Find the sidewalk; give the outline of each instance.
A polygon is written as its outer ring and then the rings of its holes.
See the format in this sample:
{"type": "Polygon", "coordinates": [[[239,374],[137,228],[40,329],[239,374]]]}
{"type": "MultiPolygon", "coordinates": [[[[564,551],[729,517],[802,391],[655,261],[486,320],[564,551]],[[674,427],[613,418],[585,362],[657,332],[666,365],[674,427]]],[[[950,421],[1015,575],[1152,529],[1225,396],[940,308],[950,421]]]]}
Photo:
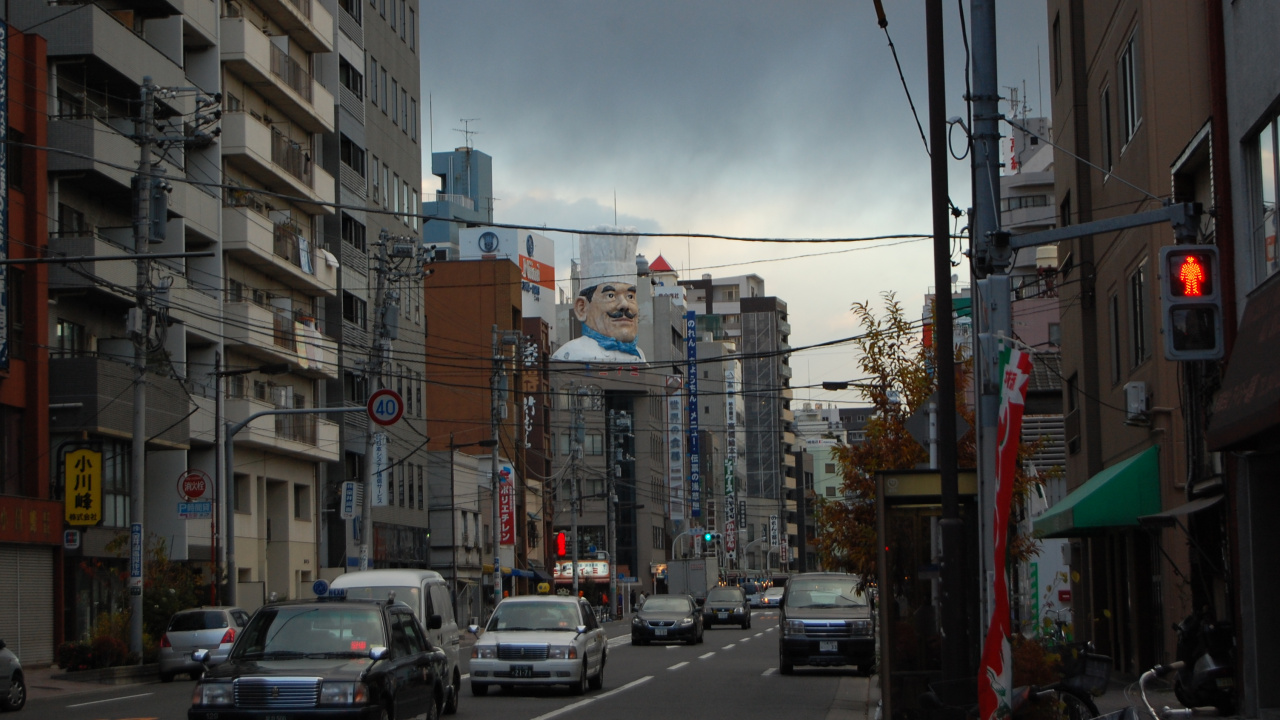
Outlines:
{"type": "Polygon", "coordinates": [[[158,682],[157,667],[153,665],[133,666],[84,671],[69,673],[56,666],[41,668],[22,667],[27,687],[28,699],[34,700],[62,695],[92,692],[112,686],[158,682]]]}

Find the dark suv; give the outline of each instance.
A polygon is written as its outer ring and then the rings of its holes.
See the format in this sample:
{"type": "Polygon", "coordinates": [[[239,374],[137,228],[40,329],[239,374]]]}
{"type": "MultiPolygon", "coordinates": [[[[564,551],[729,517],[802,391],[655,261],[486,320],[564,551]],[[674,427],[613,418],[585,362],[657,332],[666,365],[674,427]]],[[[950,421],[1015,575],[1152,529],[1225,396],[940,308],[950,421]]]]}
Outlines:
{"type": "MultiPolygon", "coordinates": [[[[194,690],[188,720],[236,720],[252,718],[323,718],[327,720],[397,718],[437,718],[445,696],[445,653],[429,643],[425,630],[407,605],[401,602],[324,598],[318,600],[275,603],[260,608],[237,637],[226,661],[208,669],[194,690]]],[[[197,650],[192,656],[201,663],[208,658],[207,650],[197,650]]]]}
{"type": "Polygon", "coordinates": [[[841,573],[807,573],[793,576],[788,583],[781,605],[779,659],[779,672],[785,675],[793,674],[796,665],[827,666],[856,666],[861,673],[869,675],[876,662],[876,623],[869,598],[858,589],[859,576],[841,573]]]}

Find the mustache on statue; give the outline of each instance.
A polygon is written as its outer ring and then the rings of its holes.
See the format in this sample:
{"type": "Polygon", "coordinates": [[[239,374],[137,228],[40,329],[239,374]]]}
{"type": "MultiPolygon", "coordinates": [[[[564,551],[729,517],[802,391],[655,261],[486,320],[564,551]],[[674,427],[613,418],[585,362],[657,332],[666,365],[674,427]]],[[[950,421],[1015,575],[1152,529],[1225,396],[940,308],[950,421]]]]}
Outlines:
{"type": "Polygon", "coordinates": [[[620,310],[606,313],[611,319],[620,319],[624,317],[628,319],[635,319],[637,313],[626,309],[622,309],[620,310]]]}

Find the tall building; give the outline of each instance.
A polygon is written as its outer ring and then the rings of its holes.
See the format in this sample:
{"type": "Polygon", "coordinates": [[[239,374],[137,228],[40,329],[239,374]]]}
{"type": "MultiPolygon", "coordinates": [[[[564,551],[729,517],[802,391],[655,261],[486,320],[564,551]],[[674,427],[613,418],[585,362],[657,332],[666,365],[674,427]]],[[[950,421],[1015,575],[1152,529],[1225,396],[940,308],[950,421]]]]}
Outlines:
{"type": "Polygon", "coordinates": [[[420,61],[417,0],[339,0],[335,7],[336,25],[332,52],[323,58],[323,78],[334,105],[334,131],[324,136],[326,169],[335,178],[339,209],[325,216],[323,225],[343,268],[337,289],[324,303],[335,336],[340,338],[338,376],[328,380],[327,392],[334,405],[363,406],[372,391],[393,388],[404,400],[404,414],[398,422],[386,428],[373,426],[363,413],[347,413],[338,418],[341,439],[337,458],[327,466],[320,504],[325,510],[320,561],[330,574],[358,567],[361,541],[351,520],[339,517],[342,482],[362,483],[369,469],[366,454],[370,432],[385,433],[390,504],[373,508],[373,536],[370,540],[370,567],[429,567],[428,453],[426,446],[428,397],[423,353],[426,324],[422,283],[416,259],[402,256],[422,244],[422,224],[419,217],[422,178],[420,61]],[[374,351],[384,354],[378,368],[373,367],[374,351]]]}
{"type": "Polygon", "coordinates": [[[423,215],[434,219],[425,229],[425,243],[437,246],[437,257],[447,260],[460,258],[459,231],[464,228],[493,224],[494,218],[492,180],[492,157],[467,145],[450,152],[433,152],[431,172],[439,181],[439,189],[433,197],[423,197],[423,215]]]}

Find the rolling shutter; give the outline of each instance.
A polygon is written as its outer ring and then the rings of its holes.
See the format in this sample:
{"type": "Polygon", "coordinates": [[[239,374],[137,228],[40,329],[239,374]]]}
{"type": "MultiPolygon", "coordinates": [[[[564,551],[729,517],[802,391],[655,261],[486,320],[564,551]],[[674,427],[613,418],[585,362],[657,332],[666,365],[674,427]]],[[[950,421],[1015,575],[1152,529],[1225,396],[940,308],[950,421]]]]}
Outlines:
{"type": "Polygon", "coordinates": [[[3,544],[0,549],[0,585],[5,586],[4,596],[17,602],[0,602],[0,636],[25,666],[40,666],[52,664],[54,657],[53,547],[31,546],[3,544]]]}

